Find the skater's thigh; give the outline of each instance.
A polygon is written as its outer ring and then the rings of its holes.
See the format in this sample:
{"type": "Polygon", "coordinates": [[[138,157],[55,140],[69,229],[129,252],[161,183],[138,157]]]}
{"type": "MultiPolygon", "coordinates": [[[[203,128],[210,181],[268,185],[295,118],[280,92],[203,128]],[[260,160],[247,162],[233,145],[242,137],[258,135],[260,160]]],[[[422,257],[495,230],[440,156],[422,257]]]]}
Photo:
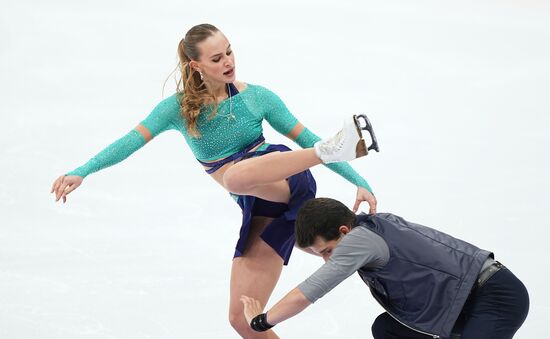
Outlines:
{"type": "Polygon", "coordinates": [[[253,297],[258,300],[265,306],[280,276],[283,265],[283,259],[266,243],[259,237],[265,226],[274,219],[263,217],[254,217],[251,231],[249,235],[247,246],[243,256],[234,258],[232,263],[230,287],[230,309],[237,309],[242,312],[242,304],[239,297],[244,294],[253,297]]]}

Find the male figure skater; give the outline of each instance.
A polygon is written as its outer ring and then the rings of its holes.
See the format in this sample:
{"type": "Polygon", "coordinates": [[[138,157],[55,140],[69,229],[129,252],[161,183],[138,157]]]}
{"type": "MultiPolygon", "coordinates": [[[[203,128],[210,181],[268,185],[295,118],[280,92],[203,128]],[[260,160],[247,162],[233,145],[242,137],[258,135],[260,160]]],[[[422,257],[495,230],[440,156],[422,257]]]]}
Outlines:
{"type": "Polygon", "coordinates": [[[248,296],[241,296],[245,315],[253,330],[264,331],[300,312],[356,271],[370,289],[373,296],[386,311],[377,317],[372,326],[372,333],[375,339],[432,338],[458,338],[465,339],[512,338],[527,316],[529,305],[529,298],[526,288],[516,276],[494,258],[492,253],[434,229],[409,222],[397,216],[387,213],[356,215],[340,202],[330,198],[318,198],[307,201],[300,210],[296,222],[296,240],[299,247],[309,249],[323,257],[326,263],[312,275],[289,293],[264,314],[258,301],[248,296]]]}

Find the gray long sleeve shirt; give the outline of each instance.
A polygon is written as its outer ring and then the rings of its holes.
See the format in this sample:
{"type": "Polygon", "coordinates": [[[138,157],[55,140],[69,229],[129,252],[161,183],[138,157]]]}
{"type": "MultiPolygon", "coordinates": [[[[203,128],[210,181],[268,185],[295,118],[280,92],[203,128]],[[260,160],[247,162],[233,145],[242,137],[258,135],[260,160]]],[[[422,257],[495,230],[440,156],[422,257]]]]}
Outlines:
{"type": "Polygon", "coordinates": [[[312,304],[354,273],[361,267],[367,266],[373,269],[383,267],[389,261],[389,249],[385,241],[377,234],[363,227],[355,227],[346,235],[342,239],[334,249],[328,261],[307,279],[301,283],[298,288],[312,304]]]}

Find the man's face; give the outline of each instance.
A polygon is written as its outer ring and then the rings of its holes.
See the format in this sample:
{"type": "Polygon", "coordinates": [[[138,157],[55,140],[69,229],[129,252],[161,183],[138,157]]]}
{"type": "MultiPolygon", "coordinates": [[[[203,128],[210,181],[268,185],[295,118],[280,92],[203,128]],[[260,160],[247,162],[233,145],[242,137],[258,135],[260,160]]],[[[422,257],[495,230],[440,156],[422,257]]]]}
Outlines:
{"type": "Polygon", "coordinates": [[[316,254],[323,257],[324,260],[327,261],[331,255],[334,248],[336,247],[346,233],[347,234],[351,229],[348,226],[342,225],[339,229],[340,233],[340,237],[336,239],[328,241],[321,236],[317,236],[315,241],[313,245],[308,248],[316,254]]]}

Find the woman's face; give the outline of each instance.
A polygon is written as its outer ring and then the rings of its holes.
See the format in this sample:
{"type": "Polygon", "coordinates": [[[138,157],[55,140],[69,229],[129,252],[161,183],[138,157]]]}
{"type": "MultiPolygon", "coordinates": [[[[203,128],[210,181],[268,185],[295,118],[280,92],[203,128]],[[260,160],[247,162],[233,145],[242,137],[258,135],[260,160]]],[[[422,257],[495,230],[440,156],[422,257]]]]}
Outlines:
{"type": "Polygon", "coordinates": [[[198,50],[201,56],[199,60],[195,61],[198,69],[202,72],[205,81],[212,83],[231,83],[235,81],[235,63],[234,56],[227,38],[219,31],[197,45],[198,50]]]}

